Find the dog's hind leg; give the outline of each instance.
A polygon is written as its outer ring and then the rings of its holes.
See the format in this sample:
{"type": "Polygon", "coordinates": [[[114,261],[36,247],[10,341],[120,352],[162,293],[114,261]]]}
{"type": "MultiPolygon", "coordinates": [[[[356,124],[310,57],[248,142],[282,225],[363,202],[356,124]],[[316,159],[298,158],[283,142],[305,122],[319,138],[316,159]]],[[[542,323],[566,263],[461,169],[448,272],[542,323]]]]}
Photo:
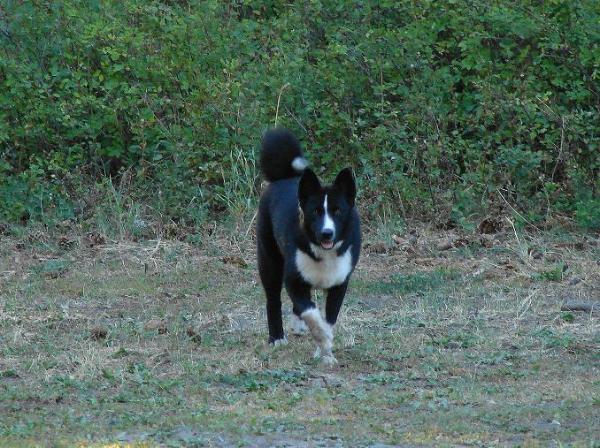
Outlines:
{"type": "Polygon", "coordinates": [[[283,259],[279,254],[272,251],[267,251],[264,246],[259,245],[258,250],[258,261],[259,273],[266,296],[266,306],[269,335],[269,344],[278,345],[286,343],[283,327],[281,309],[281,293],[283,278],[283,259]]]}

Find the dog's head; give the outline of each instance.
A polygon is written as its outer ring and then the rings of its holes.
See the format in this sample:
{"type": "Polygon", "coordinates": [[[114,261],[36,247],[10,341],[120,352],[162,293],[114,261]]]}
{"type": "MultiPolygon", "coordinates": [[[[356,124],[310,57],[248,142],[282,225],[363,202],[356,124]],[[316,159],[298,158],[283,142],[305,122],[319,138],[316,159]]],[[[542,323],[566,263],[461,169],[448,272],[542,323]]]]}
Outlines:
{"type": "Polygon", "coordinates": [[[346,226],[350,219],[351,213],[355,203],[356,191],[356,185],[352,171],[348,168],[343,169],[337,176],[333,184],[329,186],[322,186],[319,180],[313,171],[307,168],[300,179],[298,190],[299,203],[303,219],[302,225],[311,243],[315,244],[325,250],[330,250],[338,247],[346,226]]]}

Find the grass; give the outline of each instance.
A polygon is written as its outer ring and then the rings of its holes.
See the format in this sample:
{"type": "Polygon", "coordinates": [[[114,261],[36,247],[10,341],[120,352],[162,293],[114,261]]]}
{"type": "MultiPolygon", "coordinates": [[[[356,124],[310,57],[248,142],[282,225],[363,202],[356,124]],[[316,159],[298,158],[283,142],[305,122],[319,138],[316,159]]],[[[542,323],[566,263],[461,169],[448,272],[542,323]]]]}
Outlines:
{"type": "MultiPolygon", "coordinates": [[[[544,446],[551,444],[591,447],[600,444],[597,422],[600,418],[600,327],[597,314],[562,313],[559,306],[565,297],[599,301],[598,239],[573,235],[497,235],[491,248],[475,244],[439,252],[438,241],[453,237],[425,229],[387,243],[385,253],[368,249],[380,241],[377,234],[370,235],[336,329],[335,352],[340,365],[328,369],[312,360],[312,340],[291,336],[289,346],[268,348],[263,298],[256,272],[252,241],[243,237],[247,224],[237,234],[214,233],[200,245],[171,241],[125,242],[121,239],[89,248],[77,236],[69,247],[59,245],[61,235],[4,238],[0,246],[0,446],[6,446],[366,446],[382,443],[409,446],[501,445],[544,446]],[[524,245],[534,245],[543,256],[530,258],[524,245]]],[[[291,312],[286,298],[285,313],[291,312]]]]}

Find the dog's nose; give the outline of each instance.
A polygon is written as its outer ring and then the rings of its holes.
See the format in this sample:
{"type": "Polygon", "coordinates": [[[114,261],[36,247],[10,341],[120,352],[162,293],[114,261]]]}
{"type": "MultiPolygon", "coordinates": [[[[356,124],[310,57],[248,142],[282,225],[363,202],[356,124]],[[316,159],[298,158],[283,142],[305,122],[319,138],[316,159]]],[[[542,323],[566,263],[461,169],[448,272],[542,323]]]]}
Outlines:
{"type": "Polygon", "coordinates": [[[334,231],[331,229],[325,229],[321,232],[323,240],[329,240],[333,238],[334,231]]]}

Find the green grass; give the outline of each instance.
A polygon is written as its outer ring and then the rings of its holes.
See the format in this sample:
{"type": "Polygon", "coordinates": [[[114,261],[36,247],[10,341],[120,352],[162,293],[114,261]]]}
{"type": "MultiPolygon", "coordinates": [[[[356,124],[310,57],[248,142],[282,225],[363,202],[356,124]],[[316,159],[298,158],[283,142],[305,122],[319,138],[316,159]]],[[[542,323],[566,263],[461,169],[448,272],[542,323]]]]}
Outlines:
{"type": "Polygon", "coordinates": [[[439,268],[431,271],[423,272],[392,273],[389,280],[386,279],[376,282],[360,279],[355,282],[355,287],[361,292],[370,292],[376,294],[390,294],[400,296],[411,294],[424,295],[432,291],[444,290],[461,284],[461,277],[460,273],[451,269],[439,268]]]}
{"type": "MultiPolygon", "coordinates": [[[[340,365],[327,369],[312,359],[313,341],[289,335],[291,344],[273,349],[266,344],[266,325],[262,292],[257,280],[251,243],[236,235],[229,238],[213,237],[209,247],[173,242],[111,243],[90,250],[79,246],[60,251],[50,245],[17,248],[20,240],[3,241],[0,250],[0,446],[102,446],[111,442],[136,446],[281,446],[305,443],[317,446],[368,446],[379,442],[407,446],[502,445],[545,446],[555,441],[567,446],[596,446],[600,441],[596,423],[599,417],[598,317],[591,315],[559,312],[563,293],[592,298],[598,273],[592,251],[561,250],[550,237],[542,242],[547,252],[557,251],[570,268],[561,278],[534,278],[535,273],[553,269],[553,262],[514,259],[509,269],[500,261],[515,250],[509,238],[492,250],[480,250],[476,259],[460,250],[449,250],[443,257],[407,258],[401,251],[379,254],[365,252],[353,280],[336,333],[334,349],[340,365]],[[246,268],[222,261],[224,255],[242,256],[250,266],[246,268]],[[583,280],[574,287],[567,283],[572,270],[583,280]]],[[[284,312],[290,313],[289,301],[285,299],[284,312]]]]}

